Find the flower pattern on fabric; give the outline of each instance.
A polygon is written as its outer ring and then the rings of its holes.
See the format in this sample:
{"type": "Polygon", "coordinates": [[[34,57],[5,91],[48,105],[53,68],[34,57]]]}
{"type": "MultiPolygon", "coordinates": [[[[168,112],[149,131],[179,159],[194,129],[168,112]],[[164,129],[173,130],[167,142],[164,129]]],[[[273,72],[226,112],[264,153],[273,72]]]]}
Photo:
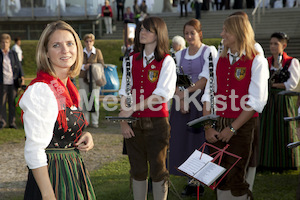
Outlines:
{"type": "Polygon", "coordinates": [[[57,121],[56,121],[53,132],[53,137],[48,147],[46,148],[70,148],[74,147],[74,143],[76,143],[79,139],[84,129],[85,125],[85,120],[84,116],[82,112],[77,110],[71,110],[68,106],[66,109],[67,124],[68,128],[65,132],[64,129],[60,126],[59,125],[57,121]]]}

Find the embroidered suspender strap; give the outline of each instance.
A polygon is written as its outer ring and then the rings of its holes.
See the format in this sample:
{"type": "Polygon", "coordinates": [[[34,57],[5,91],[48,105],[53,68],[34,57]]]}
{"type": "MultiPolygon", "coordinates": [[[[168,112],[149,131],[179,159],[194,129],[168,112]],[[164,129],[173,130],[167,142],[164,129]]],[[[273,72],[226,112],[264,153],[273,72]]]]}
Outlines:
{"type": "Polygon", "coordinates": [[[129,56],[127,56],[125,57],[126,65],[126,95],[127,93],[126,101],[126,105],[127,107],[131,107],[133,101],[131,91],[131,73],[130,64],[130,60],[129,56]]]}

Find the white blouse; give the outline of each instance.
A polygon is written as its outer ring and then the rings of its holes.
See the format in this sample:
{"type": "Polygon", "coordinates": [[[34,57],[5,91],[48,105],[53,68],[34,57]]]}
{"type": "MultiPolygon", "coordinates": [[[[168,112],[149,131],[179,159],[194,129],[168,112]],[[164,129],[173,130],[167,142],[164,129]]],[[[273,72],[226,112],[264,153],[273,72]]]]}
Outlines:
{"type": "MultiPolygon", "coordinates": [[[[176,80],[177,80],[176,71],[176,66],[174,60],[170,55],[166,56],[163,62],[158,82],[156,88],[153,92],[153,94],[160,96],[162,96],[165,100],[165,102],[169,101],[173,96],[175,92],[176,80]]],[[[124,58],[123,63],[123,75],[122,79],[121,88],[119,91],[119,95],[122,96],[127,96],[126,91],[126,62],[124,58]]],[[[133,56],[130,56],[130,60],[131,66],[130,66],[132,69],[132,60],[133,56]]],[[[144,67],[146,66],[146,62],[144,58],[143,59],[143,63],[144,67]]],[[[147,57],[152,57],[153,53],[147,57]]],[[[131,86],[132,84],[132,76],[131,78],[131,86]]]]}
{"type": "Polygon", "coordinates": [[[58,113],[58,104],[53,92],[47,84],[42,82],[38,82],[28,87],[20,101],[19,104],[21,108],[24,112],[23,117],[24,128],[26,137],[24,152],[25,160],[27,164],[30,169],[34,169],[48,165],[47,164],[47,159],[45,151],[46,147],[48,146],[52,139],[54,126],[57,119],[58,113]]]}
{"type": "MultiPolygon", "coordinates": [[[[263,109],[267,102],[268,96],[268,87],[269,71],[267,59],[261,54],[257,54],[259,55],[256,55],[253,61],[251,71],[251,79],[248,91],[248,95],[249,100],[247,101],[247,105],[249,106],[254,110],[260,113],[261,113],[263,109]]],[[[210,102],[210,82],[208,81],[205,88],[205,92],[201,100],[203,102],[210,102]]],[[[215,87],[215,91],[217,91],[216,69],[219,57],[218,58],[214,60],[214,75],[215,87]]],[[[230,56],[229,58],[231,63],[232,61],[232,57],[230,56]]],[[[229,53],[231,53],[229,48],[229,53]]],[[[239,59],[238,57],[237,60],[239,59]]]]}
{"type": "MultiPolygon", "coordinates": [[[[287,91],[296,89],[297,86],[299,82],[300,76],[300,69],[299,60],[294,58],[293,58],[288,69],[289,73],[290,71],[290,76],[288,80],[285,82],[284,83],[285,87],[287,91]]],[[[272,70],[276,70],[272,64],[271,69],[272,70]]]]}

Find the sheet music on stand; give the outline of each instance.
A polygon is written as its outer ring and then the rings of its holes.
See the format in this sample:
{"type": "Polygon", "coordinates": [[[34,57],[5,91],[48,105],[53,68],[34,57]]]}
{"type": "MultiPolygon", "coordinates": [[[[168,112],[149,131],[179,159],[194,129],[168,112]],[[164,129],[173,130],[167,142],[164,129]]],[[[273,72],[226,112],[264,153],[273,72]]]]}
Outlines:
{"type": "Polygon", "coordinates": [[[214,190],[223,179],[229,172],[237,163],[241,158],[241,157],[226,151],[229,146],[229,143],[222,149],[218,148],[213,145],[208,143],[204,143],[199,149],[200,150],[195,150],[193,154],[181,165],[177,169],[177,170],[198,181],[204,184],[214,190]],[[223,157],[224,153],[237,159],[230,168],[226,169],[219,164],[221,164],[221,160],[223,157]],[[216,150],[216,151],[208,155],[204,153],[206,146],[208,146],[216,150]]]}
{"type": "Polygon", "coordinates": [[[194,178],[208,186],[209,186],[220,176],[224,173],[226,169],[212,162],[209,162],[213,160],[213,157],[210,156],[204,153],[202,153],[198,150],[195,150],[191,155],[183,164],[178,167],[179,168],[177,169],[194,178]]]}

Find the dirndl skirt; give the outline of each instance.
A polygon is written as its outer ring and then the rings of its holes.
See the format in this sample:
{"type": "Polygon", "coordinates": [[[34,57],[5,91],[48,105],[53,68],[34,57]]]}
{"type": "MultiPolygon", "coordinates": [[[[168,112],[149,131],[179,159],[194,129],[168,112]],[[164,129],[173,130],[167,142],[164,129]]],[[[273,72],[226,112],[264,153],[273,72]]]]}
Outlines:
{"type": "Polygon", "coordinates": [[[284,117],[292,117],[296,116],[296,108],[295,101],[292,96],[278,95],[278,92],[282,91],[282,89],[276,89],[272,88],[269,94],[268,102],[260,116],[260,158],[259,167],[263,169],[278,171],[293,169],[297,169],[300,165],[299,160],[300,153],[298,148],[291,149],[287,148],[287,144],[297,141],[296,130],[296,121],[289,121],[291,122],[284,121],[284,117]]]}
{"type": "MultiPolygon", "coordinates": [[[[95,200],[96,198],[88,173],[85,167],[82,159],[80,154],[78,150],[73,148],[74,149],[46,149],[46,152],[48,160],[48,170],[51,183],[57,200],[95,200]]],[[[27,183],[24,196],[24,200],[40,200],[42,199],[40,191],[31,171],[33,170],[29,170],[27,183]]]]}

